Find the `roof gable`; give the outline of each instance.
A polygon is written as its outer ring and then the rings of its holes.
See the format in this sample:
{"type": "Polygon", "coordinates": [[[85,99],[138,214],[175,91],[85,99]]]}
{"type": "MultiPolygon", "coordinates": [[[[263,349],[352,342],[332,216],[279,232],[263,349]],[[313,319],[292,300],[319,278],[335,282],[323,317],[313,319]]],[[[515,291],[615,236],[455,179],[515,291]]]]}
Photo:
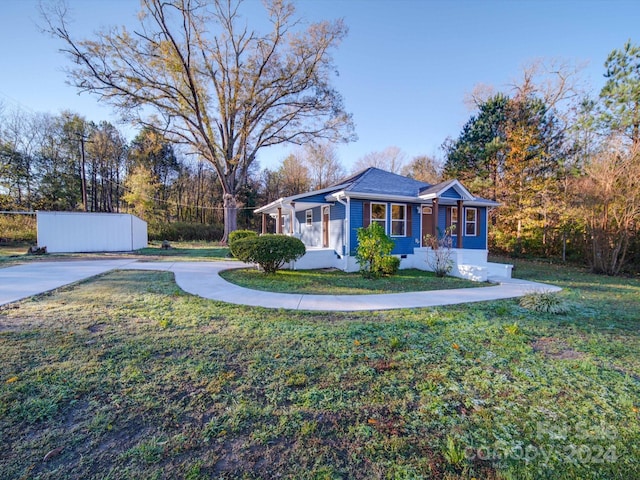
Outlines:
{"type": "Polygon", "coordinates": [[[429,187],[429,184],[373,167],[371,167],[340,183],[351,183],[344,190],[347,192],[376,195],[377,194],[417,197],[421,189],[429,187]]]}
{"type": "Polygon", "coordinates": [[[455,180],[449,180],[423,189],[419,192],[419,196],[424,199],[441,198],[446,198],[466,200],[472,200],[476,199],[459,181],[454,179],[455,180]]]}

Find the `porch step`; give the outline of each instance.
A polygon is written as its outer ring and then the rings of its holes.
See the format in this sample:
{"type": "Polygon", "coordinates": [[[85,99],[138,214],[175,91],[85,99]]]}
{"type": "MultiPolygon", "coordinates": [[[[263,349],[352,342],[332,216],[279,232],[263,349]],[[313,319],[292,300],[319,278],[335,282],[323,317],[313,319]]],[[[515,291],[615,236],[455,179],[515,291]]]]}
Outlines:
{"type": "Polygon", "coordinates": [[[456,276],[474,281],[483,282],[487,281],[489,273],[489,269],[484,266],[465,264],[458,264],[457,268],[459,275],[456,276]]]}

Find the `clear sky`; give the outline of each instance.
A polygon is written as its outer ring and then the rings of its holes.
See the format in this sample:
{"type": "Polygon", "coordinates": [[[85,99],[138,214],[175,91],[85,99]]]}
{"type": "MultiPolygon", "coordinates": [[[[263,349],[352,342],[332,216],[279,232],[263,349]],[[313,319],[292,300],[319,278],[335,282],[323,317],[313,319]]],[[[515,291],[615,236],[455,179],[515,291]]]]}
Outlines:
{"type": "MultiPolygon", "coordinates": [[[[339,75],[333,83],[343,96],[347,110],[353,114],[359,141],[338,148],[340,159],[347,169],[364,154],[391,146],[398,146],[410,157],[421,154],[440,155],[440,146],[447,136],[456,137],[471,114],[463,100],[476,84],[487,84],[503,90],[519,77],[522,67],[533,60],[558,58],[586,65],[582,75],[596,94],[603,84],[604,62],[610,50],[622,47],[627,39],[640,43],[640,1],[602,0],[542,1],[328,0],[297,0],[298,13],[308,21],[344,17],[350,33],[334,56],[339,75]]],[[[94,121],[117,120],[108,106],[99,104],[90,94],[78,95],[75,88],[67,84],[63,69],[70,63],[57,51],[62,45],[39,31],[38,0],[0,0],[0,102],[7,108],[19,107],[29,111],[57,113],[68,108],[94,121]]],[[[75,22],[70,30],[83,38],[104,25],[135,25],[138,0],[68,0],[75,22]]],[[[289,149],[265,149],[258,158],[262,167],[274,167],[289,149]]],[[[246,0],[248,7],[257,11],[263,8],[258,0],[246,0]]]]}

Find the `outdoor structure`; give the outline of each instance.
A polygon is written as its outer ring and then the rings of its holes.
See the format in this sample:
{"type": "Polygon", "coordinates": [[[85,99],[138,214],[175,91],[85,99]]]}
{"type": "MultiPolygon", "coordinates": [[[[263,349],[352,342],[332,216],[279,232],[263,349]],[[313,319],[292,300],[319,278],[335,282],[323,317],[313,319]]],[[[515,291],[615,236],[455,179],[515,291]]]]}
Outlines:
{"type": "Polygon", "coordinates": [[[49,212],[37,211],[37,230],[38,248],[46,247],[48,253],[99,252],[107,252],[130,251],[146,247],[148,242],[147,223],[135,216],[128,214],[106,213],[56,212],[49,212]]]}
{"type": "Polygon", "coordinates": [[[299,237],[308,249],[306,255],[289,267],[294,269],[337,268],[346,271],[357,271],[359,267],[355,257],[357,246],[357,230],[377,221],[396,244],[391,254],[401,257],[400,268],[429,269],[427,258],[434,253],[425,240],[428,235],[439,236],[453,224],[452,275],[485,282],[489,276],[511,278],[511,265],[489,263],[487,259],[488,209],[498,206],[497,202],[473,196],[457,179],[433,185],[371,167],[332,186],[319,190],[279,199],[254,211],[262,214],[262,233],[267,233],[267,215],[275,218],[275,232],[299,237]]]}

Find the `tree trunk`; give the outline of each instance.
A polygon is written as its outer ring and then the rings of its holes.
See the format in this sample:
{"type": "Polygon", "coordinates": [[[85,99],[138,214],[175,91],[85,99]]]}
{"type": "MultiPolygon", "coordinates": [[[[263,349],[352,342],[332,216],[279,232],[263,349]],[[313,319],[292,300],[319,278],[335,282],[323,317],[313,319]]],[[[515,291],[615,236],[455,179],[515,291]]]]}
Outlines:
{"type": "Polygon", "coordinates": [[[229,193],[224,193],[223,196],[224,218],[224,233],[221,242],[222,244],[226,245],[228,240],[229,233],[237,229],[237,196],[229,193]]]}

